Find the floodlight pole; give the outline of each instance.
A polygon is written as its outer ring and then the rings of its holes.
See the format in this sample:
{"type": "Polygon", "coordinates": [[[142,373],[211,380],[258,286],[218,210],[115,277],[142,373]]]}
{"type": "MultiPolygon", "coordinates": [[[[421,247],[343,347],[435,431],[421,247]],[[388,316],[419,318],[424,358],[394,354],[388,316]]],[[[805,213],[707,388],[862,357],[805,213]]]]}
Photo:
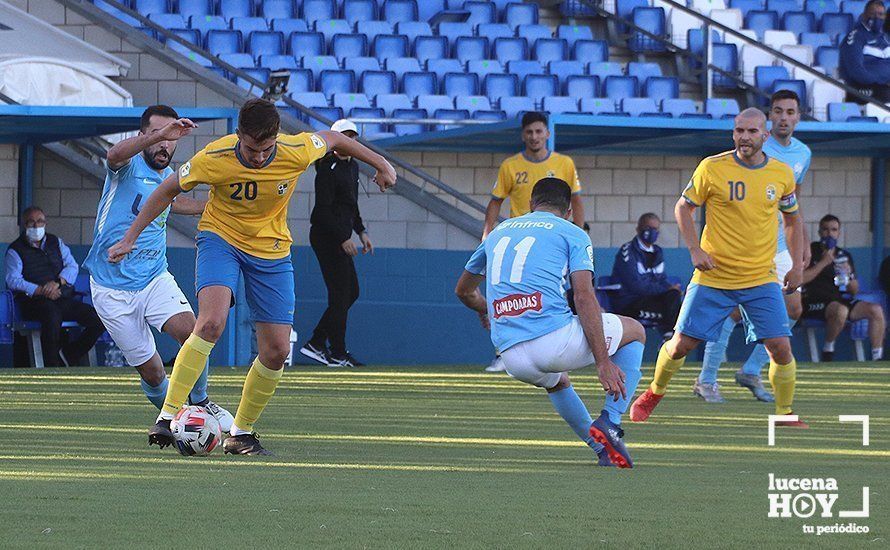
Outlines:
{"type": "Polygon", "coordinates": [[[876,280],[883,259],[885,246],[885,232],[884,228],[885,208],[886,168],[886,159],[882,157],[873,157],[871,171],[872,178],[871,185],[871,198],[872,202],[871,213],[872,248],[872,279],[876,280]]]}

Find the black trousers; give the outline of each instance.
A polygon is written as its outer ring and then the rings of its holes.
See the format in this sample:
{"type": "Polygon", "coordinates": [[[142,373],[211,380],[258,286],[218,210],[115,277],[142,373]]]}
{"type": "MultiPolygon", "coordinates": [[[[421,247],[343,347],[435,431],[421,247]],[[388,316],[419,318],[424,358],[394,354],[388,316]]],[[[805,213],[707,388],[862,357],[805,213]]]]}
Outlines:
{"type": "Polygon", "coordinates": [[[676,324],[682,301],[682,293],[676,289],[671,289],[661,294],[650,296],[640,297],[626,306],[617,313],[639,320],[651,320],[656,322],[659,330],[663,333],[671,332],[676,324]]]}
{"type": "Polygon", "coordinates": [[[85,364],[83,358],[106,329],[93,307],[74,298],[60,298],[56,300],[50,300],[44,297],[33,298],[22,295],[16,299],[24,320],[41,322],[41,342],[45,365],[49,367],[63,365],[59,356],[62,336],[62,321],[74,321],[85,328],[79,337],[71,341],[61,350],[72,364],[81,365],[85,364]]]}
{"type": "Polygon", "coordinates": [[[353,258],[344,252],[339,242],[313,227],[310,231],[310,244],[318,260],[328,293],[328,306],[315,328],[310,343],[319,348],[329,341],[331,353],[340,357],[347,352],[345,340],[349,307],[359,298],[359,284],[353,258]]]}

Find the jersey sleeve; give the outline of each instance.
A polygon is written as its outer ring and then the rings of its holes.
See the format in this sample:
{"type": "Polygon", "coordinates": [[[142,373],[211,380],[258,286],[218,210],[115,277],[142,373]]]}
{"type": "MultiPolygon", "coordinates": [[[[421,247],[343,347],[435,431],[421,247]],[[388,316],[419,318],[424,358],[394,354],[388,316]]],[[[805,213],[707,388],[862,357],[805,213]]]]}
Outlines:
{"type": "Polygon", "coordinates": [[[569,273],[580,271],[589,271],[595,274],[594,263],[593,248],[589,237],[582,229],[573,226],[567,236],[568,246],[568,265],[569,273]]]}
{"type": "Polygon", "coordinates": [[[215,179],[212,164],[213,159],[207,155],[205,149],[197,153],[187,162],[178,169],[179,185],[182,190],[187,192],[193,190],[198,184],[203,183],[210,185],[214,183],[215,179]]]}
{"type": "Polygon", "coordinates": [[[500,166],[496,183],[492,191],[492,196],[502,200],[507,198],[509,196],[512,189],[513,179],[506,161],[500,164],[500,166]]]}
{"type": "Polygon", "coordinates": [[[779,201],[779,208],[781,212],[788,214],[796,213],[799,208],[796,195],[796,182],[793,173],[790,168],[786,166],[785,175],[783,185],[782,195],[779,201]]]}
{"type": "Polygon", "coordinates": [[[328,145],[324,139],[316,133],[302,133],[294,137],[294,143],[301,146],[293,148],[294,156],[296,162],[301,170],[306,168],[316,161],[323,157],[328,151],[328,145]]]}
{"type": "Polygon", "coordinates": [[[796,181],[796,183],[798,186],[803,184],[806,175],[810,167],[812,156],[811,151],[806,147],[806,154],[803,165],[803,168],[800,172],[800,174],[796,181]]]}
{"type": "Polygon", "coordinates": [[[702,161],[697,167],[681,196],[687,201],[697,207],[702,205],[706,202],[710,192],[710,181],[707,161],[702,161]]]}
{"type": "Polygon", "coordinates": [[[485,244],[483,241],[473,253],[465,266],[465,270],[476,275],[485,275],[486,265],[485,244]]]}
{"type": "Polygon", "coordinates": [[[120,182],[121,181],[125,180],[134,169],[134,163],[132,157],[126,163],[115,170],[110,167],[107,162],[107,160],[105,164],[107,173],[118,177],[120,182]]]}
{"type": "Polygon", "coordinates": [[[581,193],[582,189],[580,181],[576,167],[574,162],[571,158],[566,156],[565,158],[567,163],[567,170],[570,174],[570,178],[568,182],[571,188],[572,193],[575,194],[581,193]]]}

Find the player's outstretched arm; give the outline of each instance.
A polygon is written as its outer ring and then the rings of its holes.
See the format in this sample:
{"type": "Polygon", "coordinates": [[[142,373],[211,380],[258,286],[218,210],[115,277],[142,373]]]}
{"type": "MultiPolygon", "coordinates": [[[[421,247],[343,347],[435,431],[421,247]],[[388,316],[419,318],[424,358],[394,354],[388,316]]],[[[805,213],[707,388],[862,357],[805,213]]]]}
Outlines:
{"type": "Polygon", "coordinates": [[[144,204],[142,209],[134,220],[122,239],[108,250],[109,261],[113,263],[119,262],[135,248],[135,243],[142,231],[168,207],[181,192],[178,173],[174,172],[160,184],[158,188],[150,195],[144,204]]]}
{"type": "Polygon", "coordinates": [[[691,259],[694,267],[702,271],[707,271],[715,268],[716,264],[713,259],[701,247],[693,216],[696,207],[682,196],[675,205],[675,217],[677,221],[680,233],[686,245],[690,252],[691,259]]]}
{"type": "Polygon", "coordinates": [[[350,156],[365,162],[375,168],[376,172],[374,180],[382,192],[396,184],[397,174],[391,164],[382,156],[369,149],[361,143],[338,132],[328,131],[321,131],[317,133],[326,141],[329,151],[335,151],[342,156],[350,156]]]}
{"type": "Polygon", "coordinates": [[[203,212],[207,201],[195,199],[191,197],[182,195],[176,198],[176,199],[171,206],[171,212],[183,215],[201,215],[203,212]]]}
{"type": "Polygon", "coordinates": [[[617,400],[619,396],[626,397],[625,378],[624,372],[612,362],[609,356],[604,334],[602,320],[602,309],[596,297],[593,285],[592,272],[583,270],[571,273],[571,282],[574,293],[575,307],[586,339],[595,359],[600,382],[605,390],[617,400]]]}
{"type": "Polygon", "coordinates": [[[197,124],[185,117],[171,122],[160,130],[145,134],[141,134],[121,141],[107,151],[106,159],[109,169],[116,170],[127,164],[130,159],[149,147],[163,141],[174,141],[191,133],[192,129],[197,128],[197,124]]]}
{"type": "Polygon", "coordinates": [[[486,301],[478,287],[485,278],[481,275],[474,274],[464,270],[455,288],[455,293],[462,303],[469,308],[477,312],[483,328],[488,329],[490,328],[486,301]]]}
{"type": "Polygon", "coordinates": [[[486,209],[482,240],[484,241],[497,224],[498,219],[503,201],[503,199],[491,197],[486,209]]]}

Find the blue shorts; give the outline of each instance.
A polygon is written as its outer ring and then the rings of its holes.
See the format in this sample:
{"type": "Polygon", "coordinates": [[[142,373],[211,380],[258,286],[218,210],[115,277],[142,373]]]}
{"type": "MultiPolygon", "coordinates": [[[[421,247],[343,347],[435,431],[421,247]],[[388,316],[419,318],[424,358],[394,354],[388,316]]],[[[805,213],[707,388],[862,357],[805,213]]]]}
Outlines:
{"type": "Polygon", "coordinates": [[[196,292],[208,286],[227,286],[236,296],[239,279],[239,274],[243,274],[246,296],[252,321],[279,324],[292,325],[294,320],[295,300],[294,271],[290,256],[280,259],[266,259],[255,257],[236,248],[215,233],[201,230],[197,235],[196,292]]]}
{"type": "Polygon", "coordinates": [[[706,341],[718,341],[723,323],[735,307],[739,305],[747,328],[747,339],[749,343],[777,337],[787,337],[791,335],[784,299],[780,284],[770,283],[746,289],[724,290],[693,283],[688,288],[679,315],[675,330],[690,337],[706,341]]]}

